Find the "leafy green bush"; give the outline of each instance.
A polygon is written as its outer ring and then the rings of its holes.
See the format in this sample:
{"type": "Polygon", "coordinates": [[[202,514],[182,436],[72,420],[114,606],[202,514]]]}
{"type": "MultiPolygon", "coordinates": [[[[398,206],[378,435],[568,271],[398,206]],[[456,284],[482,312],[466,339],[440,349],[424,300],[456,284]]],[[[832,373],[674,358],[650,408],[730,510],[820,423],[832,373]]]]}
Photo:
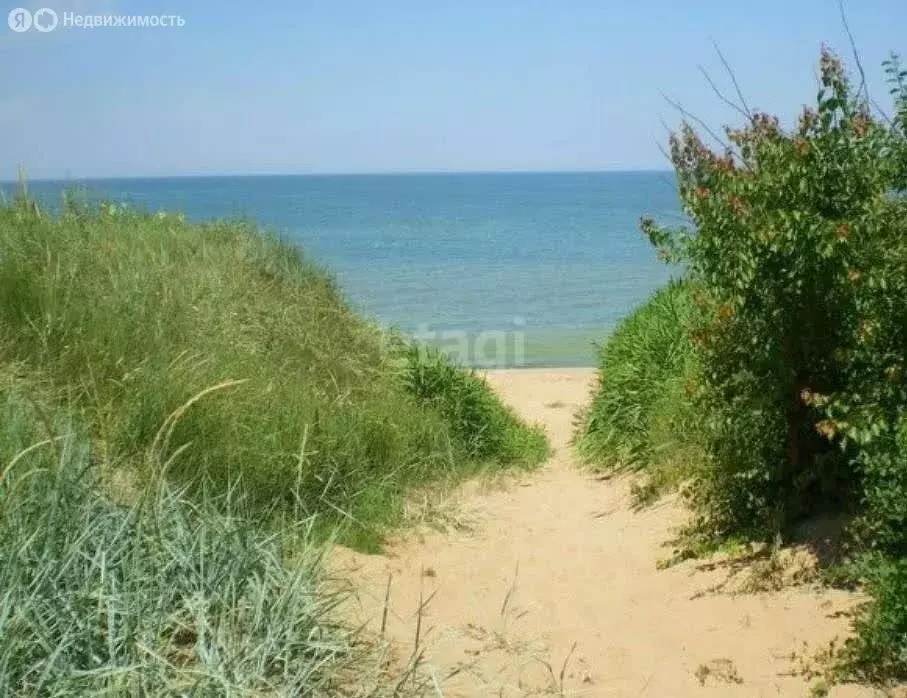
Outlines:
{"type": "Polygon", "coordinates": [[[598,383],[590,406],[584,415],[575,440],[580,456],[593,467],[644,470],[650,476],[652,485],[669,484],[688,473],[690,464],[699,458],[698,432],[692,398],[698,379],[694,353],[689,341],[689,327],[695,308],[692,302],[690,285],[680,282],[674,282],[658,291],[642,306],[620,324],[599,351],[598,383]]]}
{"type": "Polygon", "coordinates": [[[408,352],[406,387],[421,403],[442,415],[458,439],[465,444],[470,457],[479,460],[493,459],[503,463],[538,464],[549,454],[547,440],[541,429],[524,425],[515,415],[491,390],[484,379],[473,370],[464,369],[452,363],[449,358],[438,349],[413,345],[408,352]]]}
{"type": "MultiPolygon", "coordinates": [[[[150,448],[173,482],[189,483],[193,492],[222,492],[239,485],[248,506],[263,515],[302,504],[302,515],[318,513],[348,522],[351,542],[373,548],[382,529],[395,521],[407,486],[474,472],[473,446],[460,427],[418,401],[408,392],[396,344],[349,309],[332,280],[294,247],[261,234],[251,226],[235,223],[189,224],[176,215],[143,215],[110,203],[93,208],[70,200],[58,219],[42,214],[32,202],[21,198],[0,210],[0,340],[5,358],[23,362],[32,376],[46,379],[74,406],[107,461],[136,469],[150,448]]],[[[155,469],[142,466],[138,475],[155,480],[155,469]]],[[[489,440],[502,423],[484,425],[489,440]]]]}
{"type": "Polygon", "coordinates": [[[844,670],[869,681],[907,680],[907,558],[888,558],[876,555],[867,557],[861,561],[862,572],[861,576],[866,582],[866,588],[872,598],[855,622],[856,636],[849,641],[844,654],[844,670]]]}
{"type": "Polygon", "coordinates": [[[53,406],[25,400],[7,379],[0,386],[0,587],[2,594],[0,622],[0,694],[22,696],[166,696],[365,695],[371,669],[354,635],[337,625],[333,610],[346,597],[323,588],[320,569],[323,549],[306,540],[306,521],[291,529],[270,533],[236,514],[243,503],[228,498],[188,501],[161,480],[124,504],[106,495],[99,479],[101,467],[85,433],[52,412],[53,406]],[[292,545],[292,565],[283,559],[292,545]]]}
{"type": "MultiPolygon", "coordinates": [[[[889,120],[873,118],[866,95],[852,88],[839,58],[824,51],[820,62],[821,86],[816,109],[805,108],[794,131],[784,131],[775,117],[753,112],[742,129],[727,129],[728,145],[713,151],[688,124],[671,139],[671,152],[685,209],[696,229],[664,229],[645,219],[642,227],[667,260],[685,263],[690,280],[700,287],[698,320],[691,333],[702,368],[703,385],[697,401],[706,430],[707,457],[693,493],[698,532],[719,539],[735,536],[772,537],[787,534],[800,519],[830,510],[857,516],[853,530],[859,550],[879,550],[897,570],[907,551],[907,457],[904,418],[907,396],[903,372],[907,356],[907,85],[895,59],[888,65],[897,116],[889,120]]],[[[906,608],[893,602],[902,583],[896,575],[875,578],[872,617],[857,626],[860,632],[879,631],[887,640],[861,638],[867,661],[891,674],[907,667],[907,656],[897,654],[906,608]]]]}

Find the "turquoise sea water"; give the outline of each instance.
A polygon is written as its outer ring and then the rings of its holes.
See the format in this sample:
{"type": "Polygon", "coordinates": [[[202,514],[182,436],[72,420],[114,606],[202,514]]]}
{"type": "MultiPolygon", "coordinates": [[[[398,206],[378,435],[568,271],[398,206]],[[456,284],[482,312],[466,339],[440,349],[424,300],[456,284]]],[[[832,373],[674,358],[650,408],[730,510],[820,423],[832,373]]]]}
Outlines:
{"type": "Polygon", "coordinates": [[[51,202],[63,186],[83,188],[90,196],[128,202],[141,209],[181,211],[193,220],[233,216],[250,218],[302,246],[308,255],[332,269],[351,302],[377,321],[441,346],[466,363],[492,365],[593,365],[595,341],[601,341],[616,322],[673,274],[660,263],[637,227],[640,215],[651,215],[663,222],[682,222],[672,173],[634,173],[477,174],[219,177],[91,180],[30,183],[30,191],[51,202]]]}

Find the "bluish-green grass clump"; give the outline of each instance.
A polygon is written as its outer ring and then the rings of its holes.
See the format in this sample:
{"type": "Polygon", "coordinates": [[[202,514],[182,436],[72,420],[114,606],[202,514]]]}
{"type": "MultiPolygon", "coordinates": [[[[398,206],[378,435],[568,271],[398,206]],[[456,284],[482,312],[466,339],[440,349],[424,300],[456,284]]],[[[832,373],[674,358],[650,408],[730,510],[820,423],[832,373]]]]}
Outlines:
{"type": "MultiPolygon", "coordinates": [[[[334,608],[345,596],[325,589],[321,583],[322,548],[307,539],[308,522],[270,533],[239,514],[243,504],[225,495],[189,499],[161,478],[134,497],[114,497],[102,480],[103,465],[86,431],[34,394],[33,386],[0,376],[0,642],[0,696],[199,696],[380,695],[378,673],[357,637],[337,624],[334,608]],[[288,565],[284,555],[292,548],[294,561],[288,565]]],[[[161,467],[154,452],[146,452],[145,467],[161,467]]]]}

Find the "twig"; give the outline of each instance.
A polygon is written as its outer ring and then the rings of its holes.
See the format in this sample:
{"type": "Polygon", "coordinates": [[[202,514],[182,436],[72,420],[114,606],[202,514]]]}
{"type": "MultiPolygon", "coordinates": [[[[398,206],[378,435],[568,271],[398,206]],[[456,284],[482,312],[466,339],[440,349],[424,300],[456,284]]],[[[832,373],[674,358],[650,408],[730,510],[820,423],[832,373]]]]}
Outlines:
{"type": "Polygon", "coordinates": [[[854,38],[849,25],[847,18],[844,4],[844,0],[839,0],[839,7],[841,20],[848,38],[850,45],[861,79],[860,87],[858,88],[857,93],[864,92],[867,102],[871,101],[866,81],[865,72],[861,62],[854,38]]]}
{"type": "Polygon", "coordinates": [[[577,642],[575,640],[569,652],[565,658],[562,668],[559,675],[559,686],[562,693],[564,692],[564,680],[569,662],[573,655],[577,646],[577,642]]]}
{"type": "Polygon", "coordinates": [[[751,122],[752,118],[750,114],[723,94],[717,85],[702,65],[697,65],[700,72],[706,80],[714,93],[718,96],[720,100],[746,118],[748,122],[751,122]]]}
{"type": "Polygon", "coordinates": [[[392,573],[389,573],[387,582],[381,623],[380,634],[384,636],[386,628],[389,609],[389,601],[391,589],[392,573]]]}
{"type": "Polygon", "coordinates": [[[684,118],[691,120],[699,126],[715,141],[729,151],[733,151],[731,145],[726,142],[709,127],[707,123],[687,110],[678,102],[672,99],[662,92],[661,96],[668,104],[681,113],[684,118]]]}
{"type": "Polygon", "coordinates": [[[875,99],[871,100],[871,104],[885,121],[889,126],[894,126],[894,121],[884,109],[879,105],[875,99]]]}
{"type": "Polygon", "coordinates": [[[749,107],[744,97],[741,89],[734,73],[730,65],[721,51],[716,42],[713,42],[714,47],[723,65],[731,80],[744,111],[745,114],[750,121],[752,120],[752,111],[749,107]]]}
{"type": "Polygon", "coordinates": [[[517,562],[513,581],[505,596],[500,612],[501,617],[505,619],[510,600],[515,591],[519,570],[519,562],[517,562]]]}
{"type": "MultiPolygon", "coordinates": [[[[733,109],[744,117],[748,123],[752,123],[752,115],[745,103],[741,106],[725,96],[706,70],[702,65],[698,65],[697,67],[708,83],[712,90],[722,102],[733,109]]],[[[736,87],[736,80],[725,61],[725,67],[731,75],[739,96],[739,87],[736,87]]],[[[721,57],[721,55],[716,45],[715,47],[721,57]]]]}
{"type": "Polygon", "coordinates": [[[419,606],[417,610],[417,623],[415,637],[415,643],[414,652],[418,650],[421,640],[421,634],[422,618],[425,608],[433,599],[437,593],[437,589],[430,594],[426,600],[424,597],[424,566],[420,578],[420,589],[419,606]]]}

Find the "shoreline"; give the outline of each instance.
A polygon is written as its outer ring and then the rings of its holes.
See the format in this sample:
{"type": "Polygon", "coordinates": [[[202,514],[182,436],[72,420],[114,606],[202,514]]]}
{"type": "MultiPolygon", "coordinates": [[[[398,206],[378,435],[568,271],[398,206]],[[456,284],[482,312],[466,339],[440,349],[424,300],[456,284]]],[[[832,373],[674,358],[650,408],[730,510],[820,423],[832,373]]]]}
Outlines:
{"type": "Polygon", "coordinates": [[[579,375],[596,372],[599,369],[595,366],[547,366],[530,365],[526,366],[500,367],[472,367],[480,373],[495,374],[517,373],[515,372],[526,373],[533,372],[541,374],[548,373],[554,373],[575,374],[579,375]]]}

